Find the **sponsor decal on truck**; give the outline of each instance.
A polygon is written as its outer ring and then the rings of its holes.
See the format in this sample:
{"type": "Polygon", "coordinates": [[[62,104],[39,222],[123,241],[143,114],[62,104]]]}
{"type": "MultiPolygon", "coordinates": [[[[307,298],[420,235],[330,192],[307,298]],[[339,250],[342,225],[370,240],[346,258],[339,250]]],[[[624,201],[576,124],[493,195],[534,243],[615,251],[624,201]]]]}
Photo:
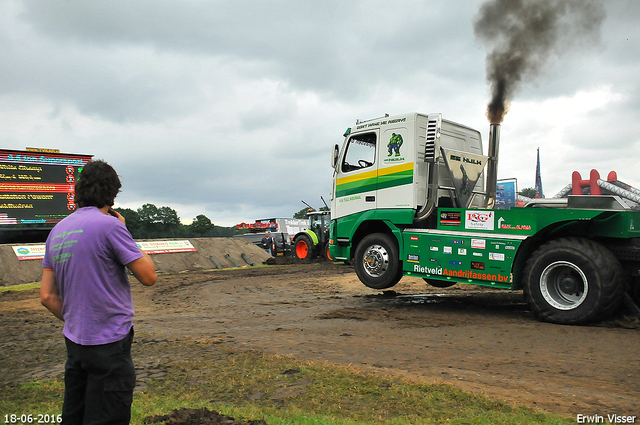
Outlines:
{"type": "MultiPolygon", "coordinates": [[[[441,267],[433,267],[423,266],[416,264],[413,268],[413,272],[439,276],[445,276],[469,279],[503,282],[509,281],[509,277],[498,274],[485,273],[481,273],[470,270],[452,270],[441,267]]],[[[484,264],[480,263],[476,263],[476,267],[481,270],[480,267],[484,267],[484,264]]]]}
{"type": "Polygon", "coordinates": [[[479,211],[467,210],[465,213],[465,229],[486,230],[494,230],[494,211],[479,211]]]}

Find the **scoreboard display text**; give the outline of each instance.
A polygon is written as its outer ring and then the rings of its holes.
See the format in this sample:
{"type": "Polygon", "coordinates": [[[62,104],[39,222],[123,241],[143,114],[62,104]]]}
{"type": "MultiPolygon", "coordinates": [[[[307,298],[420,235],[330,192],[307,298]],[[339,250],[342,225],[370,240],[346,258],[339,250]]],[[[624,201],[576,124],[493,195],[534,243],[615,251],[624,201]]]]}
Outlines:
{"type": "Polygon", "coordinates": [[[56,223],[76,210],[75,197],[75,183],[84,165],[91,160],[92,156],[56,153],[7,150],[0,150],[0,224],[51,223],[56,223]]]}

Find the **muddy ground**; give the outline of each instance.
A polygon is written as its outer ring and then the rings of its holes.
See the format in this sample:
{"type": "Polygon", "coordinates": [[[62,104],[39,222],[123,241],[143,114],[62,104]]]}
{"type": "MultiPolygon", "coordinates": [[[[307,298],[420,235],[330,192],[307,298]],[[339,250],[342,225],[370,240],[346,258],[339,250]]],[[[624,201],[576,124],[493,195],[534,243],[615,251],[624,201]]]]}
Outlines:
{"type": "MultiPolygon", "coordinates": [[[[162,358],[154,358],[151,347],[159,342],[206,338],[217,340],[231,347],[253,349],[307,360],[332,362],[412,380],[450,383],[462,389],[573,417],[579,414],[597,414],[640,415],[640,324],[637,318],[621,316],[608,322],[592,326],[570,327],[538,322],[529,312],[520,292],[504,291],[465,285],[445,289],[431,288],[419,279],[406,277],[390,292],[373,291],[363,286],[350,266],[321,262],[161,276],[154,287],[146,288],[132,280],[136,308],[134,358],[139,372],[138,388],[143,388],[146,380],[163,376],[162,358]]],[[[63,369],[64,353],[60,324],[39,303],[37,290],[0,293],[0,386],[60,377],[63,369]]]]}

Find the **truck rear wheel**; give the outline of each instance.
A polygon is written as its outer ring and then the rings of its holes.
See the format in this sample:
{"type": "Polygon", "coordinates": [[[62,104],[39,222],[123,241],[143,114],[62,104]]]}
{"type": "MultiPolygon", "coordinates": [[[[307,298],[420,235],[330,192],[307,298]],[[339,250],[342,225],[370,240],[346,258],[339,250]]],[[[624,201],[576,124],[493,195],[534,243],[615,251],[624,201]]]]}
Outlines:
{"type": "Polygon", "coordinates": [[[315,246],[309,236],[304,234],[295,237],[293,249],[296,256],[300,259],[312,259],[316,257],[316,251],[315,246]]]}
{"type": "Polygon", "coordinates": [[[385,289],[393,286],[398,283],[402,276],[402,270],[399,259],[398,248],[396,242],[391,236],[381,233],[377,233],[366,236],[358,245],[355,252],[355,267],[356,273],[360,280],[368,287],[375,289],[385,289]]]}
{"type": "Polygon", "coordinates": [[[525,297],[534,315],[541,320],[561,324],[583,324],[599,320],[614,312],[621,301],[624,289],[621,265],[609,250],[597,242],[582,238],[562,238],[545,243],[532,254],[525,267],[523,279],[525,297]]]}

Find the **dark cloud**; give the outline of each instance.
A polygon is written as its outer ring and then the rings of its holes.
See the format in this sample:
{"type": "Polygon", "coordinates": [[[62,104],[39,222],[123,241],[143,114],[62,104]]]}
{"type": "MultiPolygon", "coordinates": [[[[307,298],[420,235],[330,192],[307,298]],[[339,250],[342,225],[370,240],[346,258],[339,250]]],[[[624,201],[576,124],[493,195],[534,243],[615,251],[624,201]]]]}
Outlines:
{"type": "Polygon", "coordinates": [[[400,68],[404,79],[409,74],[422,73],[436,67],[461,75],[472,68],[469,55],[470,40],[458,43],[461,34],[469,34],[468,8],[462,4],[411,2],[400,4],[352,1],[304,2],[289,1],[207,2],[188,1],[179,3],[158,1],[138,1],[86,2],[75,0],[62,3],[28,0],[22,18],[41,34],[70,43],[117,47],[136,46],[159,52],[168,52],[251,62],[256,66],[237,70],[258,77],[268,76],[289,82],[296,89],[320,91],[332,96],[343,97],[364,96],[376,79],[387,81],[398,77],[400,68]],[[460,13],[460,21],[447,21],[442,18],[460,13]]]}

